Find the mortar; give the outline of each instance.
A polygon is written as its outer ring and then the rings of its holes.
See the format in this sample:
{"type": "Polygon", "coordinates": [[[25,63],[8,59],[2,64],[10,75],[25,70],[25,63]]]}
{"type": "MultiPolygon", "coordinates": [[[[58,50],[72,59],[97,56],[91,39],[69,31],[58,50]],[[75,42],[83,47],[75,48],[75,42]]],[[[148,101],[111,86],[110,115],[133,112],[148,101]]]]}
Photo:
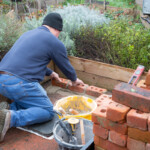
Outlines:
{"type": "MultiPolygon", "coordinates": [[[[60,107],[64,109],[66,112],[66,113],[63,117],[65,117],[66,119],[74,117],[84,118],[90,120],[91,120],[91,113],[96,109],[97,105],[95,101],[90,98],[84,96],[74,95],[73,96],[69,96],[61,99],[57,101],[54,107],[55,111],[56,109],[58,112],[60,107]],[[77,115],[73,115],[68,113],[68,111],[70,108],[78,111],[80,113],[77,115]]],[[[58,118],[62,118],[62,117],[63,116],[58,116],[60,117],[58,118]]]]}

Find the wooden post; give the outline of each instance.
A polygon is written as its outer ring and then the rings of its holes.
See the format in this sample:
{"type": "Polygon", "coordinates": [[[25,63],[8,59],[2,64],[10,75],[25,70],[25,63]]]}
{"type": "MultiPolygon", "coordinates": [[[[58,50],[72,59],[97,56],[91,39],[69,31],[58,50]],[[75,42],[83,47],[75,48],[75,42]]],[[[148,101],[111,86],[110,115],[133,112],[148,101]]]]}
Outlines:
{"type": "Polygon", "coordinates": [[[104,0],[104,10],[106,10],[106,0],[104,0]]]}

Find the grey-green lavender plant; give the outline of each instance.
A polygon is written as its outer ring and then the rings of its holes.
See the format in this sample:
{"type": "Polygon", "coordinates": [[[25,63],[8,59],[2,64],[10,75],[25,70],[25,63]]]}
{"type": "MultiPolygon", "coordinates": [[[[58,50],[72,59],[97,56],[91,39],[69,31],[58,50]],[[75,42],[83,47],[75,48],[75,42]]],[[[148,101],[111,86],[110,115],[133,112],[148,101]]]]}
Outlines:
{"type": "Polygon", "coordinates": [[[61,8],[54,9],[50,7],[47,8],[47,13],[38,20],[35,18],[32,19],[26,18],[25,28],[28,30],[35,28],[41,25],[44,18],[46,14],[50,13],[51,12],[57,12],[62,16],[63,20],[63,30],[60,35],[59,38],[64,44],[66,46],[69,55],[74,55],[75,53],[75,44],[73,40],[72,38],[71,40],[71,34],[73,34],[77,32],[83,26],[90,26],[94,27],[98,25],[101,25],[105,23],[108,24],[110,20],[104,16],[104,15],[93,9],[91,9],[86,6],[80,6],[82,5],[74,6],[68,5],[61,8]]]}

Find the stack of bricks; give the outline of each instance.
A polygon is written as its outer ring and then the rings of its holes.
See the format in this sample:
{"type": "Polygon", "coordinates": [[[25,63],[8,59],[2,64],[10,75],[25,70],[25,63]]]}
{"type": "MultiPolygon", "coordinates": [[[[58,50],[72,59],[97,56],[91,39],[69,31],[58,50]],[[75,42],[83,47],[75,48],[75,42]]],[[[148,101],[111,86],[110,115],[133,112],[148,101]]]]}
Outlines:
{"type": "Polygon", "coordinates": [[[138,82],[138,87],[140,87],[145,89],[150,90],[150,71],[149,69],[147,76],[146,75],[146,80],[140,80],[139,84],[138,82]]]}
{"type": "Polygon", "coordinates": [[[115,87],[112,93],[112,97],[107,96],[109,95],[103,94],[96,99],[97,104],[97,108],[92,114],[93,128],[94,138],[95,150],[150,150],[150,93],[148,90],[142,89],[125,83],[121,83],[115,87]]]}
{"type": "Polygon", "coordinates": [[[76,92],[86,94],[91,96],[98,97],[102,94],[108,91],[105,89],[94,86],[91,86],[87,84],[82,85],[74,86],[71,85],[71,81],[67,79],[61,78],[60,77],[61,81],[61,82],[56,81],[58,80],[52,80],[52,85],[54,86],[58,86],[62,88],[63,88],[76,92]]]}

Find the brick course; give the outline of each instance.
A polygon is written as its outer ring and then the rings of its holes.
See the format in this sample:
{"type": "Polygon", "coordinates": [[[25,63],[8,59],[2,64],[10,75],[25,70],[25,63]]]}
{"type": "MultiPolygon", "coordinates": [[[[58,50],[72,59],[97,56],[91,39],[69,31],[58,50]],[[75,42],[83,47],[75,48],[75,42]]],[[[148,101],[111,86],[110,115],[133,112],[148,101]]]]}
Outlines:
{"type": "Polygon", "coordinates": [[[122,121],[126,119],[126,115],[127,113],[130,109],[130,108],[124,105],[114,102],[113,102],[109,104],[107,108],[106,117],[108,119],[112,121],[117,122],[122,121]]]}
{"type": "Polygon", "coordinates": [[[104,139],[107,139],[108,137],[108,132],[109,134],[108,129],[106,129],[100,126],[101,125],[94,124],[93,127],[93,131],[94,135],[98,136],[104,139]]]}
{"type": "Polygon", "coordinates": [[[131,127],[137,128],[145,131],[147,130],[148,122],[148,118],[150,114],[148,113],[144,113],[140,111],[133,109],[132,110],[131,109],[127,115],[127,125],[131,127]]]}
{"type": "Polygon", "coordinates": [[[128,150],[145,150],[146,148],[146,144],[143,142],[135,140],[131,138],[128,138],[127,141],[127,146],[128,150]]]}
{"type": "Polygon", "coordinates": [[[146,131],[144,131],[134,128],[128,128],[128,136],[133,139],[145,142],[146,143],[150,143],[150,132],[146,131]]]}
{"type": "Polygon", "coordinates": [[[149,69],[147,76],[146,77],[145,84],[148,86],[150,86],[150,71],[149,69]]]}
{"type": "Polygon", "coordinates": [[[109,139],[108,140],[113,143],[118,145],[124,147],[126,146],[127,138],[127,136],[125,135],[123,135],[114,131],[109,131],[109,139]]]}

